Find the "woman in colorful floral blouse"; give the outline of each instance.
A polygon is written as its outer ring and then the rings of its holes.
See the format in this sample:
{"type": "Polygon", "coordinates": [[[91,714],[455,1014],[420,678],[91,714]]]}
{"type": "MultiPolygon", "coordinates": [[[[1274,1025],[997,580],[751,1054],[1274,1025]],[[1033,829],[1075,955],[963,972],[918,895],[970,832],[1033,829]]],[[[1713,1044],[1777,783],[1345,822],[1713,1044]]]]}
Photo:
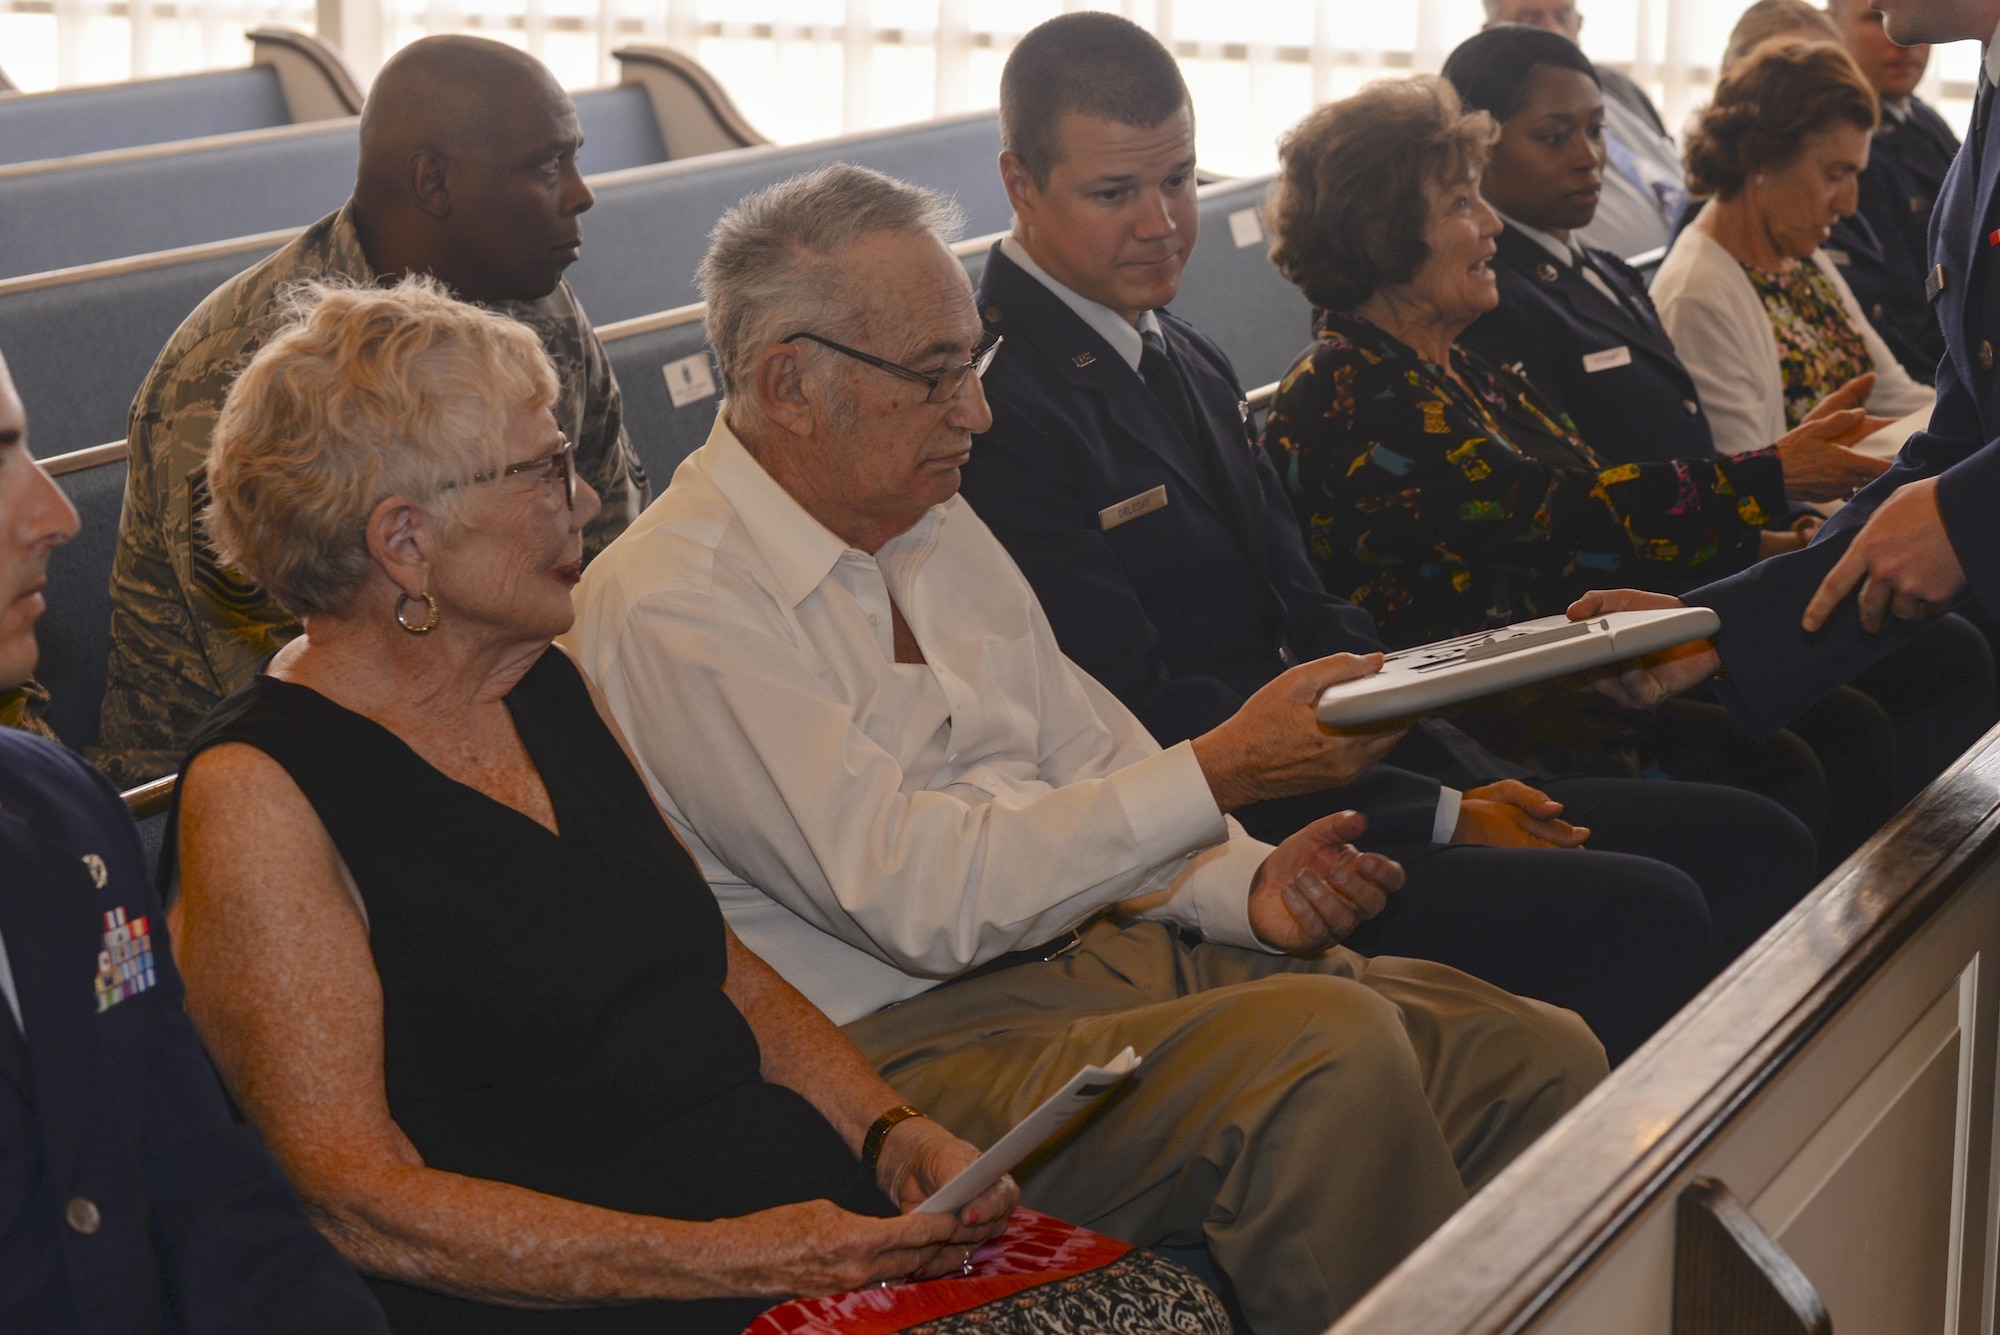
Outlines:
{"type": "Polygon", "coordinates": [[[1697,384],[1719,451],[1730,454],[1751,450],[1799,421],[1817,399],[1855,374],[1876,373],[1867,407],[1892,418],[1930,410],[1934,391],[1911,378],[1863,313],[1840,271],[1845,253],[1822,248],[1835,224],[1858,208],[1858,176],[1866,164],[1878,110],[1876,95],[1847,52],[1836,44],[1795,39],[1767,42],[1730,71],[1690,136],[1687,153],[1691,185],[1711,199],[1675,243],[1650,290],[1662,321],[1697,384]]]}
{"type": "MultiPolygon", "coordinates": [[[[1490,261],[1502,223],[1479,194],[1478,181],[1496,131],[1485,112],[1465,115],[1449,83],[1422,76],[1377,84],[1311,114],[1282,141],[1283,172],[1271,210],[1273,262],[1321,309],[1317,339],[1282,381],[1265,437],[1294,496],[1312,555],[1329,590],[1365,607],[1391,645],[1415,643],[1560,611],[1583,589],[1616,585],[1677,589],[1741,568],[1758,557],[1760,529],[1786,506],[1785,468],[1771,448],[1732,458],[1606,465],[1559,408],[1514,368],[1489,363],[1456,343],[1461,332],[1499,300],[1490,261]]],[[[1867,425],[1860,409],[1823,412],[1810,434],[1832,442],[1867,425]]]]}

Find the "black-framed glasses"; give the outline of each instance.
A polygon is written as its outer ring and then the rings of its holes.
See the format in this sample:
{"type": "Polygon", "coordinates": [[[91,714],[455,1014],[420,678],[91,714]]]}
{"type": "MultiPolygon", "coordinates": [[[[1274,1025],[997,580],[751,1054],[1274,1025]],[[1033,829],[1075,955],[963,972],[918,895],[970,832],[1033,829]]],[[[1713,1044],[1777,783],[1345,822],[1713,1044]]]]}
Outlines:
{"type": "Polygon", "coordinates": [[[575,465],[575,444],[563,435],[559,448],[549,455],[505,466],[496,473],[479,473],[472,479],[475,483],[491,481],[546,469],[550,480],[561,483],[567,508],[574,510],[577,487],[577,471],[575,465]]]}
{"type": "Polygon", "coordinates": [[[1004,339],[999,334],[989,334],[974,348],[972,357],[967,363],[946,369],[934,375],[923,373],[812,333],[802,331],[786,335],[780,342],[811,341],[867,364],[925,385],[927,389],[926,403],[937,404],[949,402],[960,392],[968,376],[984,377],[1004,339]]]}

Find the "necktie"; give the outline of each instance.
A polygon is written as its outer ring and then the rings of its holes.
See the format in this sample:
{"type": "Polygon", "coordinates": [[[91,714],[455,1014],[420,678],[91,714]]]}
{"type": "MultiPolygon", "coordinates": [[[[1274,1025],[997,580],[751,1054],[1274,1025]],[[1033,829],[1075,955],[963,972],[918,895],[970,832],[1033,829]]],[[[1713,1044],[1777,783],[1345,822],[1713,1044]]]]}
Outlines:
{"type": "Polygon", "coordinates": [[[1210,441],[1194,411],[1186,383],[1160,332],[1156,329],[1142,331],[1143,348],[1139,369],[1149,388],[1175,423],[1188,449],[1192,451],[1208,484],[1212,503],[1225,506],[1233,503],[1234,490],[1227,476],[1227,468],[1217,449],[1210,441]]]}
{"type": "Polygon", "coordinates": [[[1143,347],[1139,370],[1148,387],[1175,423],[1188,445],[1200,453],[1201,436],[1197,428],[1185,385],[1159,331],[1151,328],[1142,332],[1143,347]]]}

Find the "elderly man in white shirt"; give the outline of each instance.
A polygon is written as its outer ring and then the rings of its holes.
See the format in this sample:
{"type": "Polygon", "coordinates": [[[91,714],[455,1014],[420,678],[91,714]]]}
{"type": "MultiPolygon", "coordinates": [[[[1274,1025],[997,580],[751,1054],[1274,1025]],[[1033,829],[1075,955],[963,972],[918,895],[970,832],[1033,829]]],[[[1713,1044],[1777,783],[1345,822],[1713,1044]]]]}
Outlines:
{"type": "Polygon", "coordinates": [[[641,519],[585,572],[569,643],[595,679],[740,936],[846,1030],[910,1102],[976,1143],[989,1143],[1078,1069],[1133,1045],[1146,1059],[1134,1084],[1026,1168],[1026,1201],[1140,1243],[1208,1244],[1258,1335],[1320,1331],[1603,1075],[1603,1052],[1575,1016],[1427,962],[1359,957],[1335,945],[1401,883],[1400,867],[1349,847],[1362,825],[1350,812],[1325,819],[1275,849],[1246,837],[1225,812],[1259,799],[1351,781],[1399,735],[1332,735],[1311,717],[1319,690],[1376,664],[1344,656],[1294,668],[1210,734],[1163,751],[1115,698],[1063,657],[1030,586],[956,490],[972,436],[990,421],[977,377],[990,357],[968,279],[942,239],[955,212],[936,196],[860,168],[837,165],[750,196],[720,222],[701,277],[727,398],[710,437],[641,519]]]}

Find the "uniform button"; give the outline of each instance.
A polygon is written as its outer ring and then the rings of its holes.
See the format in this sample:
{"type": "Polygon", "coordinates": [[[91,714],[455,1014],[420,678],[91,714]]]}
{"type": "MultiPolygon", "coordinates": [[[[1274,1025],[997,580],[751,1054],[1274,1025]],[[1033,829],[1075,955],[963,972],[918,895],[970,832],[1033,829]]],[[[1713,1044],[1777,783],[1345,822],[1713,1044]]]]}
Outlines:
{"type": "Polygon", "coordinates": [[[1995,362],[1994,348],[1990,341],[1981,341],[1978,353],[1978,362],[1982,371],[1989,372],[1993,370],[1995,362]]]}
{"type": "Polygon", "coordinates": [[[1700,409],[1699,403],[1693,399],[1684,399],[1682,405],[1685,412],[1689,415],[1695,415],[1699,413],[1700,409]]]}
{"type": "Polygon", "coordinates": [[[879,626],[879,616],[876,614],[869,614],[868,621],[871,626],[879,626]]]}
{"type": "Polygon", "coordinates": [[[100,1228],[102,1221],[98,1207],[88,1198],[79,1196],[70,1199],[65,1208],[65,1219],[69,1227],[77,1233],[86,1236],[94,1235],[100,1228]]]}

